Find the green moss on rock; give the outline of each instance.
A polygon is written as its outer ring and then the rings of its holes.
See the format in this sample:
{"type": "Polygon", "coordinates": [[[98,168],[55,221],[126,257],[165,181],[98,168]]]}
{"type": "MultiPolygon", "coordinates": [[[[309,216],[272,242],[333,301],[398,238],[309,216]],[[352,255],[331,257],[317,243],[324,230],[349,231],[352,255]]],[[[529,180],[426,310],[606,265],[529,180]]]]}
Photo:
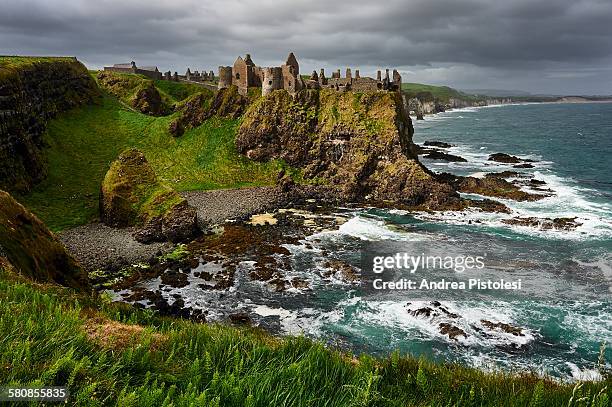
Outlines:
{"type": "Polygon", "coordinates": [[[169,114],[173,110],[171,106],[172,102],[169,97],[163,98],[159,91],[154,85],[154,81],[141,75],[102,71],[97,74],[98,82],[102,88],[122,101],[142,113],[154,116],[161,116],[169,114]]]}
{"type": "Polygon", "coordinates": [[[303,180],[321,180],[338,191],[343,200],[369,200],[381,202],[389,201],[430,209],[457,206],[461,199],[450,185],[440,182],[418,161],[412,141],[413,126],[400,94],[396,92],[369,92],[365,93],[337,92],[330,90],[303,90],[292,96],[282,89],[259,99],[248,108],[236,137],[236,145],[239,152],[254,160],[267,161],[274,158],[282,159],[292,166],[303,169],[303,180]]]}
{"type": "Polygon", "coordinates": [[[78,289],[89,289],[87,274],[67,251],[53,233],[48,230],[44,223],[15,200],[6,192],[0,190],[0,263],[7,268],[9,263],[20,274],[39,282],[51,282],[78,289]]]}
{"type": "Polygon", "coordinates": [[[149,241],[162,240],[181,241],[189,238],[197,233],[197,218],[195,210],[188,206],[187,202],[172,188],[158,179],[143,153],[136,149],[127,149],[112,163],[102,183],[100,208],[102,221],[109,225],[118,227],[133,226],[144,226],[143,230],[136,237],[141,241],[149,241]]]}

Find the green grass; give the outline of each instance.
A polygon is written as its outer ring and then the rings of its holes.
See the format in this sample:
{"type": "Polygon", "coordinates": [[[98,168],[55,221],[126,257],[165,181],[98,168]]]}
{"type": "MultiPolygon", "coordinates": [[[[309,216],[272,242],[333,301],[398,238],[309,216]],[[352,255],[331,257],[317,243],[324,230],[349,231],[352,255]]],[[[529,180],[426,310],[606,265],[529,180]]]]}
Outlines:
{"type": "Polygon", "coordinates": [[[0,68],[20,68],[27,65],[32,65],[37,63],[60,62],[72,62],[76,61],[74,57],[59,57],[37,56],[0,56],[0,68]]]}
{"type": "Polygon", "coordinates": [[[69,405],[172,406],[462,406],[609,406],[611,379],[601,383],[586,383],[579,388],[530,376],[511,376],[498,373],[487,373],[453,364],[436,364],[395,353],[384,359],[363,356],[356,358],[301,337],[274,338],[258,330],[213,324],[199,324],[186,321],[158,317],[155,313],[78,295],[66,289],[32,284],[0,271],[0,383],[6,386],[68,386],[70,393],[69,405]],[[102,340],[86,332],[102,332],[102,340]]]}
{"type": "Polygon", "coordinates": [[[434,98],[442,102],[447,102],[451,98],[466,100],[477,100],[478,97],[461,92],[447,86],[438,86],[415,83],[402,83],[402,91],[410,97],[414,97],[418,95],[420,99],[422,96],[425,100],[421,101],[432,101],[427,99],[427,92],[434,98]]]}
{"type": "Polygon", "coordinates": [[[45,222],[52,230],[57,231],[94,220],[98,215],[98,199],[101,182],[112,161],[127,147],[136,147],[143,151],[159,177],[178,190],[208,189],[263,185],[273,184],[283,163],[275,162],[263,164],[253,162],[235,152],[234,142],[235,132],[240,121],[211,118],[200,127],[188,131],[181,138],[174,138],[167,131],[169,123],[173,116],[152,117],[127,109],[114,97],[106,96],[96,105],[87,105],[62,114],[57,118],[49,122],[45,140],[49,147],[45,149],[49,164],[49,173],[47,178],[35,187],[30,194],[16,197],[45,222]]]}
{"type": "Polygon", "coordinates": [[[209,91],[202,86],[194,84],[177,82],[162,80],[153,81],[155,86],[160,92],[164,96],[173,103],[176,103],[182,101],[191,96],[197,93],[209,91]]]}

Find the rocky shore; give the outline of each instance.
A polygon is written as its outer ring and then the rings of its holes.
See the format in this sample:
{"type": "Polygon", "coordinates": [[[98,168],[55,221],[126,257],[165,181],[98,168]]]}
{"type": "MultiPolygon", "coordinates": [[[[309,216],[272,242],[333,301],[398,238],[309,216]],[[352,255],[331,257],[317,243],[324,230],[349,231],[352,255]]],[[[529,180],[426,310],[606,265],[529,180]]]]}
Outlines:
{"type": "MultiPolygon", "coordinates": [[[[160,255],[171,251],[174,245],[168,242],[157,242],[146,244],[138,242],[134,236],[138,231],[138,227],[127,227],[121,228],[111,227],[101,223],[92,223],[61,232],[58,236],[68,250],[81,264],[86,270],[107,269],[116,270],[134,264],[147,261],[153,256],[160,255]]],[[[275,187],[256,187],[250,188],[185,192],[181,194],[197,212],[201,228],[210,227],[222,223],[226,220],[247,218],[253,214],[272,210],[280,204],[280,195],[275,187]]]]}

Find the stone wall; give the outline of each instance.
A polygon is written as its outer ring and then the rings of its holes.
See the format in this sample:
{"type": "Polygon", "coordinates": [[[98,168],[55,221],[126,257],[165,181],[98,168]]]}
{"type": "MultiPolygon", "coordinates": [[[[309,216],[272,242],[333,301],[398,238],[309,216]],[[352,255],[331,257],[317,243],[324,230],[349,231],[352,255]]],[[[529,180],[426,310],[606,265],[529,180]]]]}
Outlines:
{"type": "Polygon", "coordinates": [[[100,93],[97,86],[85,67],[75,59],[62,58],[55,61],[45,60],[41,62],[32,61],[15,65],[3,64],[0,59],[0,164],[0,189],[19,192],[27,192],[36,183],[46,177],[46,162],[43,151],[44,144],[43,139],[47,121],[59,113],[90,101],[100,93]]]}

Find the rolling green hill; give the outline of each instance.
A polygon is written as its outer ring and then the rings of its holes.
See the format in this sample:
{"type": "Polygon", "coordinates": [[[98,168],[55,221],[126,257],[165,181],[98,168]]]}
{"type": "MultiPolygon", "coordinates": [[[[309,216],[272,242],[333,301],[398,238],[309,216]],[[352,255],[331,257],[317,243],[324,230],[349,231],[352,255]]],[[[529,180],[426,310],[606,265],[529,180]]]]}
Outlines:
{"type": "Polygon", "coordinates": [[[447,102],[451,98],[473,101],[479,100],[479,97],[467,94],[447,86],[439,86],[416,83],[402,83],[402,91],[409,97],[418,97],[423,102],[433,101],[435,99],[441,102],[447,102]]]}

